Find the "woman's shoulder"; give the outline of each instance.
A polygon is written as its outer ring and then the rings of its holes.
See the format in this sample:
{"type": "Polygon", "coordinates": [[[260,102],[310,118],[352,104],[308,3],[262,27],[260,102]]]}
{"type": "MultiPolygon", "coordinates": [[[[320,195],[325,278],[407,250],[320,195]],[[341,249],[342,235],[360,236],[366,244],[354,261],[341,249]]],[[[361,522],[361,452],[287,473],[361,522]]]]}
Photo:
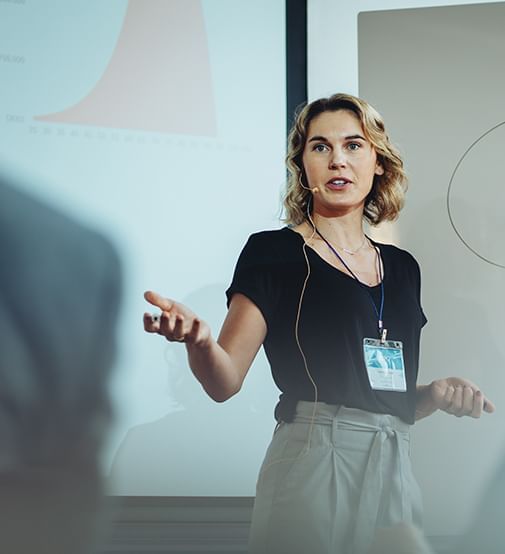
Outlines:
{"type": "Polygon", "coordinates": [[[286,259],[290,252],[298,250],[300,235],[289,227],[285,227],[278,229],[258,231],[250,235],[243,250],[243,255],[247,255],[248,259],[252,259],[264,261],[281,261],[286,259]]]}
{"type": "Polygon", "coordinates": [[[372,244],[374,244],[379,247],[382,251],[386,251],[392,256],[396,256],[400,258],[406,258],[415,259],[411,252],[394,244],[390,243],[385,243],[371,240],[372,244]]]}
{"type": "Polygon", "coordinates": [[[249,245],[262,246],[268,247],[270,249],[280,246],[283,247],[289,244],[296,244],[299,239],[299,234],[290,227],[286,226],[278,229],[258,231],[250,235],[248,241],[247,241],[249,245]]]}
{"type": "Polygon", "coordinates": [[[419,263],[411,252],[394,244],[383,243],[372,241],[372,243],[379,247],[381,254],[387,258],[392,263],[403,267],[416,273],[419,273],[419,263]]]}
{"type": "Polygon", "coordinates": [[[284,226],[284,227],[276,229],[258,231],[250,235],[250,239],[257,240],[271,240],[282,241],[291,240],[292,236],[297,234],[291,226],[284,226]]]}

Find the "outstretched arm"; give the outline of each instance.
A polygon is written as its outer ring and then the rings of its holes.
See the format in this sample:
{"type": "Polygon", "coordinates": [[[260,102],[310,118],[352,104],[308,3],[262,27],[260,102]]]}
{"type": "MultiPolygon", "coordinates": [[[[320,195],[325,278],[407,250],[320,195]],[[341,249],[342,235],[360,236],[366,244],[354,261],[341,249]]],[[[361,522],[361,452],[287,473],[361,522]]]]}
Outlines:
{"type": "Polygon", "coordinates": [[[470,381],[459,377],[451,377],[443,379],[436,380],[428,385],[417,385],[416,421],[430,415],[436,411],[441,410],[458,417],[467,416],[478,418],[485,412],[491,413],[495,411],[495,405],[480,391],[479,387],[470,381]]]}
{"type": "Polygon", "coordinates": [[[228,312],[217,341],[212,336],[209,326],[188,308],[182,304],[163,297],[149,290],[144,296],[147,301],[161,310],[160,322],[153,322],[150,313],[144,313],[144,328],[147,332],[162,335],[169,341],[185,343],[188,354],[189,364],[193,372],[211,398],[219,402],[225,401],[239,391],[247,373],[266,335],[267,327],[261,311],[250,299],[239,293],[233,295],[228,312]]]}

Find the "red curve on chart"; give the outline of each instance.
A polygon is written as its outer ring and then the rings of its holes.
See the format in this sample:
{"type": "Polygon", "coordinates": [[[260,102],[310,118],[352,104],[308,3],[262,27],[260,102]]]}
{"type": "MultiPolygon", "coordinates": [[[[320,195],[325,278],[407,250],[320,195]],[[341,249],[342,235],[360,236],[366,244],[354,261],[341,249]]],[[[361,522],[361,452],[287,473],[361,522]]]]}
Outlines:
{"type": "Polygon", "coordinates": [[[216,118],[205,23],[200,0],[129,0],[122,29],[107,68],[92,90],[80,101],[63,111],[34,117],[39,121],[43,121],[189,135],[216,136],[216,118]]]}

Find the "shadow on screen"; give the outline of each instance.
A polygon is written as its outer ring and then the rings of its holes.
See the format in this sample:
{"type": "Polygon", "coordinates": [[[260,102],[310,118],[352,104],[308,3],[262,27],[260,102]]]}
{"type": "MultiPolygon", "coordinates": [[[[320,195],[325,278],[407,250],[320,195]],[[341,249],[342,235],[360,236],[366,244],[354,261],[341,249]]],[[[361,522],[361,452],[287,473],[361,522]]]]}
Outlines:
{"type": "MultiPolygon", "coordinates": [[[[113,482],[122,482],[122,489],[131,495],[176,496],[233,496],[244,487],[244,474],[249,470],[255,476],[259,468],[262,452],[255,443],[247,440],[252,426],[265,425],[263,414],[267,413],[273,427],[272,407],[254,386],[246,386],[233,398],[224,403],[215,403],[205,392],[192,373],[188,365],[185,346],[167,342],[165,361],[160,359],[160,364],[166,364],[171,398],[167,398],[167,406],[172,405],[171,411],[158,420],[141,424],[130,429],[116,452],[111,469],[110,477],[113,482]]],[[[181,301],[208,322],[216,337],[221,323],[213,314],[221,314],[224,318],[226,285],[218,284],[204,287],[193,292],[181,301]]],[[[147,340],[165,340],[158,337],[148,336],[147,340]]]]}

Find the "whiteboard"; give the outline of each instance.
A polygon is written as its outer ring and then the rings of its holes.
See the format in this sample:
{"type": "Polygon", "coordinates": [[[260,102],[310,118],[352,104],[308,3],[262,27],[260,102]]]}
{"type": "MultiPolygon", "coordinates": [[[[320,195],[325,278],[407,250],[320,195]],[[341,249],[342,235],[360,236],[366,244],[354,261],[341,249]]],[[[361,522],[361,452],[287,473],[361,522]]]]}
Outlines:
{"type": "Polygon", "coordinates": [[[419,381],[423,383],[445,376],[463,376],[479,384],[498,406],[498,413],[478,420],[460,419],[439,413],[414,425],[413,465],[424,495],[428,535],[450,535],[459,533],[471,516],[482,488],[503,455],[504,432],[500,413],[505,401],[505,343],[502,337],[503,329],[505,270],[505,218],[503,212],[505,201],[502,170],[503,150],[505,143],[504,75],[502,70],[505,53],[505,3],[488,4],[360,13],[358,22],[360,95],[372,103],[384,116],[390,135],[405,156],[410,182],[406,207],[390,234],[399,245],[413,252],[420,263],[422,272],[422,302],[429,321],[423,332],[419,381]]]}

